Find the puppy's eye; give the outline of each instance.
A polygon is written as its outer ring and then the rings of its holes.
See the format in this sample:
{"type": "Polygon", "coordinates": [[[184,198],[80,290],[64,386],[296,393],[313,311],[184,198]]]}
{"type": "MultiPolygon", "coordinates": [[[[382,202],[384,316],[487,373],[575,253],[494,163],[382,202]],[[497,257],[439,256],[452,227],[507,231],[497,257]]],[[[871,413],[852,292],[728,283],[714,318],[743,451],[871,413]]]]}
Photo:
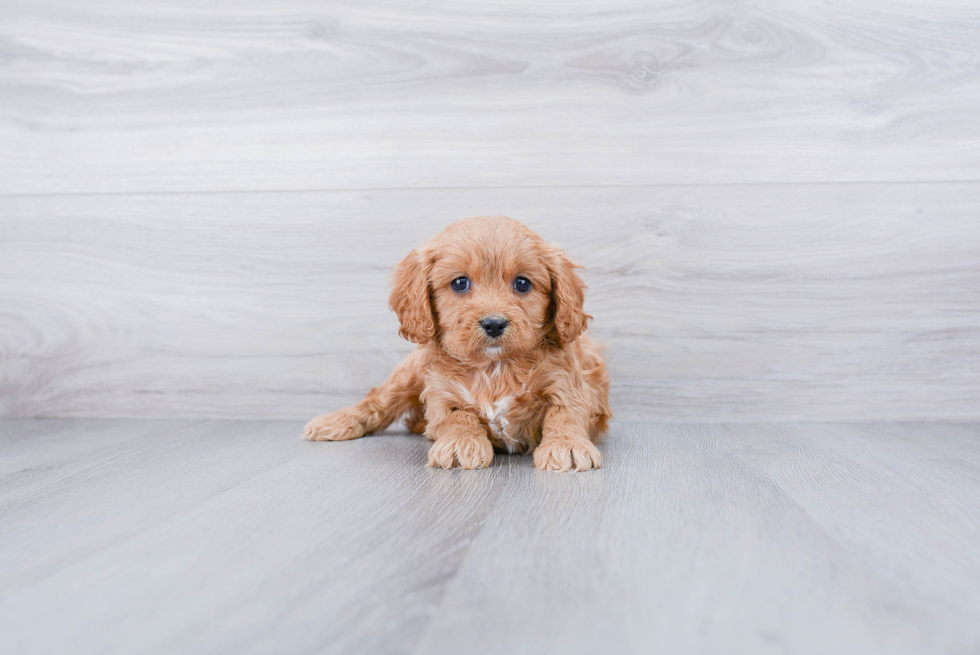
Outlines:
{"type": "Polygon", "coordinates": [[[455,279],[451,282],[451,286],[454,291],[458,293],[464,293],[469,289],[470,283],[468,277],[462,276],[455,279]]]}
{"type": "Polygon", "coordinates": [[[514,282],[514,289],[518,292],[522,294],[528,293],[531,289],[532,285],[530,281],[526,278],[522,277],[517,277],[514,282]]]}

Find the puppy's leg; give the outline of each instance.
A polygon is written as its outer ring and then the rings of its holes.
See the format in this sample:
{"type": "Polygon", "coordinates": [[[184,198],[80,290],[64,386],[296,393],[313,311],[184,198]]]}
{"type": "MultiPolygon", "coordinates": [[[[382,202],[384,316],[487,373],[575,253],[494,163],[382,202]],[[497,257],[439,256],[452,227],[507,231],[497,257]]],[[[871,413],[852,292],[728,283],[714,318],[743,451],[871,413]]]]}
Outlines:
{"type": "Polygon", "coordinates": [[[424,416],[422,403],[418,402],[414,402],[410,407],[405,417],[405,424],[408,430],[415,434],[424,434],[427,425],[424,416]]]}
{"type": "Polygon", "coordinates": [[[367,396],[355,406],[316,417],[306,425],[303,436],[307,439],[317,441],[355,439],[370,433],[382,430],[418,402],[418,396],[422,388],[421,365],[421,351],[417,350],[411,354],[397,366],[381,385],[371,390],[367,396]]]}
{"type": "Polygon", "coordinates": [[[493,458],[493,449],[485,427],[474,413],[466,410],[454,409],[437,421],[430,420],[425,433],[436,442],[429,449],[427,467],[475,469],[489,467],[493,458]]]}
{"type": "Polygon", "coordinates": [[[542,440],[533,453],[534,466],[541,470],[562,472],[569,471],[582,471],[601,468],[601,454],[589,437],[590,419],[589,413],[556,405],[552,405],[546,408],[542,429],[542,440]]]}

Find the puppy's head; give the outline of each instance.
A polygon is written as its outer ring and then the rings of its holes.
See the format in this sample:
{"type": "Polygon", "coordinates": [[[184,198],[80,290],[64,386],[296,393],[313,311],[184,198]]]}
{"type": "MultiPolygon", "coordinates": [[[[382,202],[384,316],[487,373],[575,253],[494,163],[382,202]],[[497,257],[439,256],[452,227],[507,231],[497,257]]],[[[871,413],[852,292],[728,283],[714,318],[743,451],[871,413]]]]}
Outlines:
{"type": "Polygon", "coordinates": [[[588,317],[583,311],[585,285],[575,273],[575,266],[558,247],[547,243],[518,221],[503,217],[478,217],[455,222],[429,243],[411,252],[396,268],[390,302],[401,323],[400,335],[416,344],[435,340],[452,356],[465,361],[485,361],[516,356],[549,342],[560,347],[575,340],[585,328],[588,317]]]}

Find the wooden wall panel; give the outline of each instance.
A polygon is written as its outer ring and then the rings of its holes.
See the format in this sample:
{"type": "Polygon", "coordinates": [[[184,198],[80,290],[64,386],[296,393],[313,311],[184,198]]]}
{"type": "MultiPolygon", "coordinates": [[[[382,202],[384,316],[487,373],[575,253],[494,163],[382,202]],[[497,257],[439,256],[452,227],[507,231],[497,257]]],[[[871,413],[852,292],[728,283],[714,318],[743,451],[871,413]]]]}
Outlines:
{"type": "Polygon", "coordinates": [[[278,0],[274,2],[139,2],[4,2],[0,15],[0,194],[22,193],[302,190],[361,188],[606,185],[621,184],[977,180],[980,173],[980,15],[975,2],[867,0],[817,3],[698,1],[591,1],[423,2],[278,0]]]}
{"type": "Polygon", "coordinates": [[[617,416],[636,419],[978,419],[980,158],[980,15],[974,2],[674,2],[513,0],[484,2],[163,2],[37,0],[0,6],[0,415],[301,417],[355,400],[408,351],[386,306],[388,268],[410,248],[458,217],[507,213],[528,222],[587,264],[595,332],[608,343],[617,416]]]}
{"type": "Polygon", "coordinates": [[[523,220],[585,264],[594,333],[608,345],[616,416],[634,420],[759,420],[980,419],[976,398],[980,395],[980,183],[941,184],[724,185],[610,188],[387,190],[293,193],[0,197],[0,414],[11,416],[283,417],[299,419],[355,401],[412,347],[397,337],[395,317],[387,310],[388,270],[412,248],[458,217],[497,212],[523,220]]]}

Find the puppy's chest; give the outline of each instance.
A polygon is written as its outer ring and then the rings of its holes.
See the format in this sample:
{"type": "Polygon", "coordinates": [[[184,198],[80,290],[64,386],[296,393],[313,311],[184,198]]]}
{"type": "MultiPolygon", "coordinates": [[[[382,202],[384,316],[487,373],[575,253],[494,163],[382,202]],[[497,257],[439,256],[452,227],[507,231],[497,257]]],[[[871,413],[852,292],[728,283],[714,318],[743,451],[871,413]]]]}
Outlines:
{"type": "Polygon", "coordinates": [[[455,384],[460,404],[478,415],[487,425],[490,438],[494,445],[510,452],[522,452],[535,444],[537,440],[537,428],[540,423],[540,413],[543,406],[537,395],[529,390],[527,385],[509,371],[496,368],[476,371],[470,379],[459,381],[455,384]]]}

